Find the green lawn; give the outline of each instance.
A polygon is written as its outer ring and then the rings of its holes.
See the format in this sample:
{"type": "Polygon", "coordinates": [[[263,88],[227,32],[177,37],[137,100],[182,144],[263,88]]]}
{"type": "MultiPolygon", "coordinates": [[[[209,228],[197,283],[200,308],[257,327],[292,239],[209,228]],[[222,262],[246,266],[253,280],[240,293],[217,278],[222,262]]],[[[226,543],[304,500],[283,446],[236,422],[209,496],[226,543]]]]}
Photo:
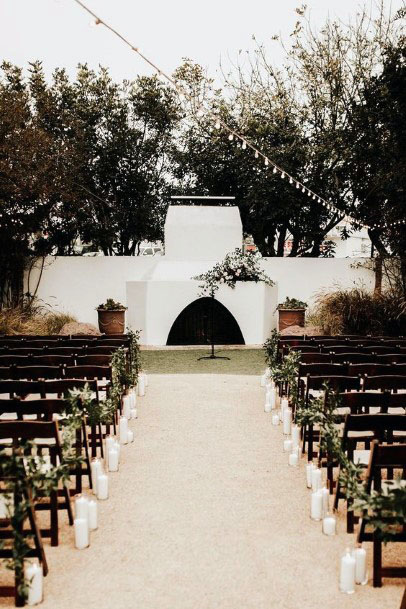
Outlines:
{"type": "Polygon", "coordinates": [[[202,360],[198,361],[198,357],[210,354],[209,348],[207,351],[201,350],[159,350],[153,351],[151,350],[141,351],[143,366],[148,373],[169,374],[182,374],[186,373],[195,374],[207,373],[259,375],[265,369],[264,353],[261,349],[233,350],[216,351],[217,355],[227,356],[231,360],[202,360]]]}

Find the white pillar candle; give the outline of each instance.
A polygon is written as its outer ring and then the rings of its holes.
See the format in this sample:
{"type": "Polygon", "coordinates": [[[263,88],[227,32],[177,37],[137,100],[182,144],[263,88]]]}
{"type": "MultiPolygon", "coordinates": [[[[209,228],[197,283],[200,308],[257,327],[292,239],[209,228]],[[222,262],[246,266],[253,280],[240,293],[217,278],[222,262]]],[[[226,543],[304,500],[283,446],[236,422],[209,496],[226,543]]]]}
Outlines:
{"type": "Polygon", "coordinates": [[[317,467],[313,466],[313,468],[311,472],[311,487],[313,491],[317,491],[321,488],[322,474],[321,470],[317,467]]]}
{"type": "Polygon", "coordinates": [[[336,534],[336,518],[332,515],[328,514],[323,518],[322,525],[322,533],[328,536],[332,536],[336,534]]]}
{"type": "Polygon", "coordinates": [[[121,416],[119,420],[119,432],[120,444],[127,444],[128,440],[128,434],[127,436],[128,428],[128,421],[126,417],[122,416],[121,416]]]}
{"type": "Polygon", "coordinates": [[[353,550],[352,555],[355,559],[355,583],[358,584],[365,585],[368,580],[367,576],[366,561],[366,551],[361,545],[353,550]]]}
{"type": "Polygon", "coordinates": [[[293,446],[299,446],[300,444],[300,428],[298,425],[294,424],[292,424],[291,429],[291,435],[293,446]]]}
{"type": "Polygon", "coordinates": [[[117,450],[113,447],[112,446],[109,450],[108,457],[108,471],[113,472],[114,472],[118,471],[119,467],[119,455],[117,450]]]}
{"type": "Polygon", "coordinates": [[[89,546],[89,529],[88,520],[84,518],[76,518],[74,521],[75,545],[76,549],[83,549],[89,546]]]}
{"type": "Polygon", "coordinates": [[[283,448],[284,452],[292,452],[293,444],[291,439],[285,439],[283,443],[283,448]]]}
{"type": "Polygon", "coordinates": [[[97,497],[100,500],[107,500],[108,498],[108,476],[105,474],[100,474],[98,477],[97,486],[98,490],[97,497]]]}
{"type": "Polygon", "coordinates": [[[122,413],[125,418],[130,419],[131,415],[131,399],[129,395],[125,395],[123,396],[123,400],[122,413]]]}
{"type": "Polygon", "coordinates": [[[136,419],[137,417],[137,408],[133,407],[135,408],[131,408],[130,412],[131,416],[131,419],[136,419]]]}
{"type": "Polygon", "coordinates": [[[120,463],[121,446],[118,440],[116,438],[114,445],[115,450],[118,452],[118,457],[120,463]]]}
{"type": "Polygon", "coordinates": [[[313,462],[311,462],[306,465],[306,476],[307,488],[312,488],[312,470],[314,469],[314,465],[313,462]]]}
{"type": "Polygon", "coordinates": [[[93,493],[97,495],[97,483],[98,477],[102,471],[102,464],[100,459],[96,457],[92,459],[91,464],[91,471],[92,487],[93,493]]]}
{"type": "Polygon", "coordinates": [[[141,397],[145,395],[145,380],[143,375],[141,373],[138,377],[138,395],[141,397]]]}
{"type": "Polygon", "coordinates": [[[290,435],[291,431],[292,413],[291,409],[290,408],[285,406],[283,413],[283,431],[284,435],[290,435]]]}
{"type": "Polygon", "coordinates": [[[282,397],[281,400],[281,406],[282,410],[289,407],[288,397],[282,397]]]}
{"type": "Polygon", "coordinates": [[[312,491],[311,498],[311,511],[310,515],[312,520],[320,521],[322,518],[322,494],[320,490],[312,491]]]}
{"type": "Polygon", "coordinates": [[[107,435],[105,441],[105,452],[104,450],[105,457],[105,461],[107,469],[109,468],[109,457],[108,457],[110,449],[114,447],[115,445],[115,436],[111,435],[107,435]]]}
{"type": "Polygon", "coordinates": [[[128,429],[127,433],[127,437],[128,443],[132,443],[134,440],[134,432],[132,430],[128,429]]]}
{"type": "Polygon", "coordinates": [[[272,425],[279,425],[280,422],[279,415],[275,413],[275,414],[272,415],[272,425]]]}
{"type": "Polygon", "coordinates": [[[87,496],[81,494],[77,494],[74,499],[75,509],[75,515],[76,519],[84,519],[88,522],[89,514],[89,504],[87,496]]]}
{"type": "Polygon", "coordinates": [[[266,377],[264,373],[262,376],[261,374],[260,381],[260,385],[261,387],[265,387],[266,383],[266,377]]]}
{"type": "Polygon", "coordinates": [[[295,451],[289,454],[288,462],[289,466],[297,466],[299,462],[298,453],[295,451]]]}
{"type": "Polygon", "coordinates": [[[325,487],[321,488],[321,489],[323,500],[323,517],[328,513],[329,509],[329,490],[325,487]]]}
{"type": "Polygon", "coordinates": [[[267,391],[266,396],[264,408],[264,412],[269,413],[272,411],[271,400],[271,393],[267,391]]]}
{"type": "Polygon", "coordinates": [[[340,570],[340,591],[345,593],[350,594],[354,593],[355,589],[355,568],[356,562],[355,558],[351,556],[349,548],[347,548],[346,552],[341,559],[340,570]]]}
{"type": "Polygon", "coordinates": [[[136,390],[133,388],[131,388],[129,393],[130,399],[130,404],[131,408],[135,408],[136,406],[136,390]]]}
{"type": "Polygon", "coordinates": [[[98,527],[98,509],[97,502],[92,498],[90,498],[88,504],[88,511],[89,517],[88,521],[89,525],[89,530],[96,530],[98,527]]]}
{"type": "Polygon", "coordinates": [[[27,604],[31,606],[41,603],[43,599],[43,571],[42,566],[36,563],[32,563],[26,565],[24,569],[24,577],[27,582],[28,586],[28,593],[27,604]]]}

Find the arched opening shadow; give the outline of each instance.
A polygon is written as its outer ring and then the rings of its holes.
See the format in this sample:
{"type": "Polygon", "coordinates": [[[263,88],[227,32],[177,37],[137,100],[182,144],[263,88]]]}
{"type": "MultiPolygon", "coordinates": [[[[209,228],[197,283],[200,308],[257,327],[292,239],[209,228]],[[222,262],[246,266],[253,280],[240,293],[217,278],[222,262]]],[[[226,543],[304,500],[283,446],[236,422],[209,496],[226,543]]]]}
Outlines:
{"type": "Polygon", "coordinates": [[[211,343],[211,319],[212,315],[211,311],[212,303],[214,307],[213,313],[214,339],[215,344],[245,344],[244,338],[237,322],[234,317],[225,306],[215,299],[213,304],[210,297],[204,297],[194,301],[186,307],[178,316],[173,324],[168,336],[167,345],[202,345],[211,343]]]}

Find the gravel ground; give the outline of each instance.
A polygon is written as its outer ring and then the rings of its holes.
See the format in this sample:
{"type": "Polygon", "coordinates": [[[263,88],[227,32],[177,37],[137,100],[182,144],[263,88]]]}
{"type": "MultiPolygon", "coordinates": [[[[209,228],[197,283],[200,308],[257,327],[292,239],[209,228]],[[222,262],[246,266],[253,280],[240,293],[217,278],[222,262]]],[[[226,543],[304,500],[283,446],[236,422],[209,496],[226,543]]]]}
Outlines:
{"type": "MultiPolygon", "coordinates": [[[[120,473],[110,475],[110,500],[100,503],[100,528],[92,534],[91,546],[82,552],[73,548],[73,530],[63,524],[60,547],[45,545],[51,571],[45,581],[45,599],[43,609],[207,609],[347,609],[399,609],[405,581],[384,580],[382,589],[373,589],[370,581],[349,597],[338,592],[338,562],[342,550],[354,540],[345,533],[344,516],[340,516],[338,537],[328,538],[321,534],[320,525],[309,520],[309,493],[305,485],[304,461],[296,468],[288,468],[283,450],[281,428],[271,426],[269,415],[263,413],[263,393],[255,376],[189,375],[151,375],[147,397],[139,399],[139,419],[130,423],[136,434],[135,443],[124,447],[120,473]]],[[[404,543],[402,547],[389,547],[389,558],[406,561],[404,543]]],[[[10,600],[0,599],[0,606],[11,606],[10,600]]],[[[367,544],[369,560],[371,547],[367,544]]]]}

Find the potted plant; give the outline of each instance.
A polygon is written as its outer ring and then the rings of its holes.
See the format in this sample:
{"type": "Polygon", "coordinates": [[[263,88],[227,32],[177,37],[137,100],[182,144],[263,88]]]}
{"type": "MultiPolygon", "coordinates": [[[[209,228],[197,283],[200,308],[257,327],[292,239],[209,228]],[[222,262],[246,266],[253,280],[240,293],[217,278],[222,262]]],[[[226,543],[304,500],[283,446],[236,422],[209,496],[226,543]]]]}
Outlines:
{"type": "Polygon", "coordinates": [[[285,301],[279,304],[277,308],[279,313],[279,332],[290,326],[296,325],[301,327],[305,327],[305,311],[307,307],[307,303],[296,299],[287,297],[285,301]]]}
{"type": "Polygon", "coordinates": [[[125,312],[127,308],[119,302],[115,302],[113,299],[109,298],[105,303],[100,305],[97,307],[98,317],[98,323],[100,331],[105,334],[120,334],[124,333],[125,325],[125,312]]]}

